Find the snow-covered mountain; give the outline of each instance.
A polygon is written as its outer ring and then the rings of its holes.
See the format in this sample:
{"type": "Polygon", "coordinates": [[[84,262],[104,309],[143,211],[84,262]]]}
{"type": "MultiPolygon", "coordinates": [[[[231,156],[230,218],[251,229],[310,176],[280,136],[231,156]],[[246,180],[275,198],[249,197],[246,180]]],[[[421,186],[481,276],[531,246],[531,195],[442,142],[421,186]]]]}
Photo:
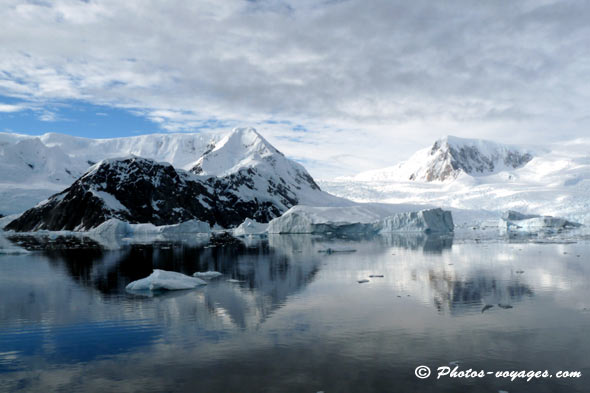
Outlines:
{"type": "Polygon", "coordinates": [[[267,141],[253,128],[236,128],[231,133],[212,145],[192,167],[190,171],[196,174],[210,177],[209,183],[216,189],[223,192],[223,197],[236,202],[257,201],[261,203],[269,203],[276,207],[276,214],[283,212],[292,206],[298,204],[322,206],[347,203],[322,191],[303,166],[287,158],[267,141]]]}
{"type": "Polygon", "coordinates": [[[465,209],[471,211],[469,218],[495,217],[499,219],[503,211],[514,210],[525,213],[565,217],[572,221],[590,224],[590,139],[578,139],[541,148],[507,146],[485,141],[463,140],[456,138],[446,138],[437,142],[430,148],[419,151],[408,160],[393,167],[363,173],[353,177],[320,182],[323,189],[333,194],[360,202],[405,203],[428,204],[452,210],[455,223],[460,226],[466,223],[462,218],[465,209]]]}
{"type": "Polygon", "coordinates": [[[177,168],[183,168],[194,163],[218,137],[208,134],[157,134],[132,137],[105,139],[90,139],[52,133],[36,136],[30,136],[0,132],[0,214],[20,213],[53,194],[64,189],[96,163],[104,159],[134,155],[170,163],[177,168]]]}
{"type": "Polygon", "coordinates": [[[254,130],[245,128],[234,130],[216,144],[210,146],[208,151],[192,165],[190,171],[175,168],[172,164],[135,156],[102,160],[95,164],[69,187],[27,211],[5,228],[18,231],[49,230],[89,230],[112,218],[132,223],[151,223],[157,225],[175,224],[194,219],[226,227],[238,225],[247,218],[262,222],[267,222],[280,215],[293,206],[302,203],[313,203],[317,205],[345,205],[351,202],[328,194],[322,191],[302,166],[288,159],[254,130]]]}
{"type": "Polygon", "coordinates": [[[426,181],[451,181],[463,174],[474,176],[485,176],[503,171],[524,167],[534,156],[533,150],[522,147],[506,145],[484,140],[460,138],[451,135],[436,141],[431,147],[420,150],[413,155],[408,160],[391,167],[361,173],[353,177],[353,180],[364,181],[403,181],[407,180],[426,181]]]}

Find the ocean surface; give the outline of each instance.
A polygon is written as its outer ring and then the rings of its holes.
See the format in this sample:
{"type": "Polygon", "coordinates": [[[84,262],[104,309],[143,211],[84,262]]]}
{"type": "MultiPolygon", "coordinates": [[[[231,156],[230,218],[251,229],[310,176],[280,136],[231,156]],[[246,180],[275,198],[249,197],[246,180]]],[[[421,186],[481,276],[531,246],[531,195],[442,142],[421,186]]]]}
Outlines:
{"type": "Polygon", "coordinates": [[[451,237],[405,236],[379,236],[371,238],[329,238],[304,235],[280,235],[234,242],[210,244],[209,239],[189,236],[172,239],[125,240],[112,246],[89,239],[60,237],[12,238],[13,243],[30,252],[0,255],[0,392],[17,392],[357,392],[589,392],[590,381],[590,241],[540,241],[532,239],[458,239],[451,237]],[[184,273],[213,270],[224,274],[198,289],[140,295],[125,292],[126,284],[149,275],[154,268],[184,273]],[[495,371],[546,371],[553,377],[531,379],[494,376],[495,371]],[[444,376],[437,380],[438,367],[458,371],[483,370],[486,376],[467,378],[444,376]],[[428,366],[433,373],[423,380],[415,375],[417,366],[428,366]],[[580,378],[556,378],[559,371],[581,372],[580,378]]]}

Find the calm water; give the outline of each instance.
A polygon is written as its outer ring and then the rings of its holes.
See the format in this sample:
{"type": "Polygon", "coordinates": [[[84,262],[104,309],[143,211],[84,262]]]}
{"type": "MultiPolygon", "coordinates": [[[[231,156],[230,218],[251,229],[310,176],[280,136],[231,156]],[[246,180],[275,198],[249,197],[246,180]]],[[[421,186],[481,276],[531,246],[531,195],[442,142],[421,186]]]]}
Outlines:
{"type": "Polygon", "coordinates": [[[272,236],[266,240],[210,248],[198,240],[127,245],[118,250],[104,250],[95,243],[56,239],[26,242],[30,255],[0,255],[0,391],[241,392],[499,392],[589,392],[590,388],[590,289],[589,242],[558,244],[512,243],[502,240],[457,242],[451,238],[383,237],[361,240],[323,239],[310,236],[272,236]],[[125,293],[125,284],[150,274],[153,267],[191,274],[196,271],[217,270],[225,275],[199,289],[146,298],[125,293]],[[488,376],[481,379],[435,379],[436,368],[458,360],[460,369],[582,371],[581,379],[507,380],[488,376]],[[424,381],[415,377],[414,369],[421,364],[431,367],[435,374],[424,381]],[[354,253],[322,253],[326,249],[357,249],[354,253]],[[356,282],[373,274],[384,275],[362,284],[356,282]]]}

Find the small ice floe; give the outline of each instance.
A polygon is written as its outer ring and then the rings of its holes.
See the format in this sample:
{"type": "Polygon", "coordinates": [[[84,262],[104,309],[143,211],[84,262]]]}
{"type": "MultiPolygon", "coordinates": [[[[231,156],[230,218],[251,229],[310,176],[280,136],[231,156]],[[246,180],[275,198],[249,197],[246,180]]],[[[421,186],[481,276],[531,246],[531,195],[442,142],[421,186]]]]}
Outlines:
{"type": "Polygon", "coordinates": [[[198,278],[188,276],[181,273],[162,270],[158,269],[154,269],[152,274],[145,278],[131,282],[126,287],[126,291],[136,292],[147,291],[170,290],[176,290],[191,289],[202,285],[206,285],[206,282],[198,278]]]}
{"type": "Polygon", "coordinates": [[[332,254],[333,253],[353,253],[357,251],[356,249],[337,249],[327,248],[327,249],[317,251],[320,253],[332,254]]]}
{"type": "Polygon", "coordinates": [[[230,279],[228,279],[227,282],[234,283],[241,283],[245,282],[244,280],[230,279]]]}
{"type": "Polygon", "coordinates": [[[483,309],[482,307],[481,313],[483,313],[487,310],[494,307],[494,305],[487,304],[485,305],[484,305],[483,309]]]}
{"type": "Polygon", "coordinates": [[[457,360],[449,362],[449,366],[459,366],[461,362],[457,360]]]}
{"type": "Polygon", "coordinates": [[[499,303],[498,306],[499,307],[503,309],[509,309],[513,308],[513,306],[508,304],[503,304],[499,303]]]}
{"type": "Polygon", "coordinates": [[[498,393],[510,393],[507,391],[503,390],[499,390],[498,393]]]}
{"type": "Polygon", "coordinates": [[[369,275],[370,278],[382,278],[385,276],[383,275],[369,275]]]}
{"type": "Polygon", "coordinates": [[[367,279],[360,279],[362,280],[357,280],[357,282],[363,284],[361,283],[366,283],[370,281],[367,279]]]}
{"type": "Polygon", "coordinates": [[[207,271],[203,272],[196,272],[192,275],[195,277],[201,278],[202,279],[209,280],[215,278],[216,278],[222,275],[222,273],[215,271],[207,271]]]}

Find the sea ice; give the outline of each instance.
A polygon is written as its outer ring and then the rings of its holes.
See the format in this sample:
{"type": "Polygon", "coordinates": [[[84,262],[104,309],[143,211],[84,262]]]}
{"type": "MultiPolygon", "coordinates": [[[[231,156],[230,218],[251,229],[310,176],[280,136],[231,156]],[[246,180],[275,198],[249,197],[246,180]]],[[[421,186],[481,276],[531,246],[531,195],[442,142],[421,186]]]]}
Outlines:
{"type": "Polygon", "coordinates": [[[197,277],[202,279],[209,280],[218,277],[222,275],[222,273],[215,271],[207,271],[205,272],[196,272],[192,275],[195,277],[197,277]]]}
{"type": "Polygon", "coordinates": [[[162,270],[158,269],[154,269],[152,274],[145,278],[131,282],[126,286],[126,290],[131,291],[146,291],[169,290],[178,290],[195,288],[201,285],[206,285],[206,282],[198,278],[188,276],[180,273],[162,270]]]}

